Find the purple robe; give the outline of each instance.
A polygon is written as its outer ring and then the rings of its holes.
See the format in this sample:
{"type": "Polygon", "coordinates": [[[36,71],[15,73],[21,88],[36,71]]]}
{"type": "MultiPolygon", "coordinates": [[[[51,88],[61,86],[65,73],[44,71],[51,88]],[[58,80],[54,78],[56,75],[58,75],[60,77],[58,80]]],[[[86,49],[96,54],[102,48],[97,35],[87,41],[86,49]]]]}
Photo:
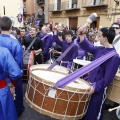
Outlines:
{"type": "Polygon", "coordinates": [[[77,37],[74,41],[75,44],[78,45],[78,54],[77,59],[84,59],[84,57],[88,55],[86,51],[81,48],[77,42],[78,38],[77,37]]]}
{"type": "MultiPolygon", "coordinates": [[[[15,61],[13,57],[7,48],[1,47],[0,48],[0,80],[6,80],[7,76],[8,78],[8,73],[12,79],[13,80],[17,81],[18,83],[21,77],[22,73],[22,72],[19,67],[17,63],[15,61]]],[[[0,120],[17,120],[17,115],[14,102],[13,103],[13,98],[11,92],[10,93],[10,88],[7,86],[3,88],[0,88],[0,120]]]]}
{"type": "MultiPolygon", "coordinates": [[[[91,83],[92,83],[93,87],[94,87],[95,91],[92,95],[91,98],[86,115],[85,116],[83,119],[84,120],[103,120],[104,103],[105,97],[106,96],[105,89],[113,80],[116,73],[118,69],[120,61],[119,56],[117,53],[116,55],[106,61],[98,67],[91,71],[88,76],[87,81],[91,83]]],[[[84,41],[80,43],[80,45],[82,48],[88,52],[89,52],[95,56],[93,56],[93,60],[94,60],[100,57],[113,50],[116,50],[113,48],[106,48],[102,46],[98,47],[94,47],[92,43],[91,45],[86,38],[84,41]]]]}
{"type": "MultiPolygon", "coordinates": [[[[12,38],[8,35],[4,34],[0,34],[0,46],[7,48],[8,48],[8,49],[19,66],[22,71],[23,68],[23,52],[22,47],[18,40],[16,40],[12,38]]],[[[15,89],[16,96],[16,100],[14,100],[17,113],[19,114],[23,109],[23,96],[22,81],[22,75],[19,81],[18,85],[15,89]]]]}
{"type": "Polygon", "coordinates": [[[43,54],[45,58],[44,59],[46,63],[50,58],[49,48],[50,49],[52,47],[53,37],[50,33],[49,35],[46,34],[42,34],[44,35],[40,35],[41,40],[43,37],[45,37],[43,41],[42,39],[44,46],[43,54]],[[45,38],[46,35],[48,36],[46,37],[45,38]]]}
{"type": "MultiPolygon", "coordinates": [[[[71,68],[73,60],[74,59],[78,56],[78,48],[76,44],[73,46],[73,47],[66,55],[62,60],[63,61],[62,66],[69,68],[71,68]],[[66,62],[68,63],[64,63],[64,61],[66,62]]],[[[67,43],[67,41],[66,40],[62,41],[59,40],[58,35],[54,35],[53,38],[54,41],[62,47],[62,53],[74,42],[67,43]]]]}

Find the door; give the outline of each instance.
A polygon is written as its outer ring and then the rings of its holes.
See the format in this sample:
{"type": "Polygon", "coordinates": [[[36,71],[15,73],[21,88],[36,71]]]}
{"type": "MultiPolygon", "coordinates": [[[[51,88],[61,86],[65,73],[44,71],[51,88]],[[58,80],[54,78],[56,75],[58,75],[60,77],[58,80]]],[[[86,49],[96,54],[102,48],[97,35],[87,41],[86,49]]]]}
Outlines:
{"type": "Polygon", "coordinates": [[[79,17],[71,17],[73,18],[69,18],[69,29],[74,28],[72,27],[77,28],[78,18],[79,17]]]}
{"type": "Polygon", "coordinates": [[[99,27],[100,17],[96,17],[98,18],[93,22],[90,24],[90,28],[94,28],[93,29],[97,28],[98,30],[99,27]]]}

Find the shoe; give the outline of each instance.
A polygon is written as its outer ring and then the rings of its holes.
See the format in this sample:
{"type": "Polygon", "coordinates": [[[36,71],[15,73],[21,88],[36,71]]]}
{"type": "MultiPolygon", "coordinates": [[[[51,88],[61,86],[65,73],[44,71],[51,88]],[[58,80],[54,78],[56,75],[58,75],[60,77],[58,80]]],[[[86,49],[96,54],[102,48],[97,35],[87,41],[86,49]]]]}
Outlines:
{"type": "Polygon", "coordinates": [[[20,111],[17,116],[19,117],[23,112],[25,109],[24,105],[23,107],[20,111]]]}

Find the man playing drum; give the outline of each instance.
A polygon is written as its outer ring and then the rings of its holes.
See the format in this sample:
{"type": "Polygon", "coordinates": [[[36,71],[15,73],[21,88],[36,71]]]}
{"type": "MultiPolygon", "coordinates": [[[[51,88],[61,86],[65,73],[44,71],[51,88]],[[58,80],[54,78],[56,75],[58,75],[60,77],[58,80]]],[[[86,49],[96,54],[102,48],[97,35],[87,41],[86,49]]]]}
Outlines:
{"type": "Polygon", "coordinates": [[[41,54],[39,54],[43,51],[44,47],[42,41],[35,35],[37,35],[37,31],[36,27],[31,27],[30,31],[30,35],[27,36],[24,40],[24,44],[23,44],[25,47],[25,49],[30,45],[32,41],[36,38],[35,42],[34,43],[30,49],[30,50],[34,50],[36,55],[36,59],[35,57],[37,63],[39,64],[43,63],[42,62],[41,54]]]}
{"type": "MultiPolygon", "coordinates": [[[[91,98],[86,115],[85,116],[83,119],[84,120],[103,120],[104,103],[106,96],[106,87],[112,82],[117,71],[120,63],[119,56],[116,51],[116,54],[112,57],[103,63],[98,67],[97,67],[89,73],[88,77],[86,80],[91,83],[90,92],[91,96],[92,94],[91,98]]],[[[115,50],[115,49],[112,45],[113,40],[115,36],[115,32],[114,29],[110,28],[102,28],[100,31],[99,40],[100,38],[100,44],[104,46],[97,47],[93,47],[95,46],[90,43],[89,43],[87,38],[85,38],[85,33],[84,35],[85,28],[81,27],[80,26],[79,32],[80,30],[80,33],[78,41],[80,40],[80,43],[79,43],[82,48],[88,52],[91,52],[89,53],[93,54],[93,60],[94,60],[106,54],[111,51],[115,50]]]]}
{"type": "MultiPolygon", "coordinates": [[[[66,31],[65,36],[65,40],[63,41],[59,40],[57,33],[57,29],[54,29],[54,34],[53,39],[56,43],[60,45],[62,49],[62,54],[72,43],[73,45],[72,37],[73,39],[73,32],[70,30],[66,31]]],[[[66,54],[64,58],[63,58],[61,63],[63,63],[61,65],[65,67],[70,71],[71,69],[72,63],[74,58],[75,59],[78,55],[78,48],[76,44],[74,44],[74,45],[70,51],[66,54]]]]}

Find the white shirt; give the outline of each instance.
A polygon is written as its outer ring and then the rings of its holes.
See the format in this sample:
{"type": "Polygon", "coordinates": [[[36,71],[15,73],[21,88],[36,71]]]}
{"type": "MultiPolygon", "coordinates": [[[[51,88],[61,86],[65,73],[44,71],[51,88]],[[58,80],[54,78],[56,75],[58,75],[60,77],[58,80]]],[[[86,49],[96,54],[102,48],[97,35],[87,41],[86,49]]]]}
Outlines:
{"type": "MultiPolygon", "coordinates": [[[[120,57],[120,39],[114,44],[113,45],[119,55],[120,57]]],[[[115,36],[115,37],[113,41],[114,43],[115,41],[119,36],[120,38],[120,35],[119,35],[115,36]]]]}

